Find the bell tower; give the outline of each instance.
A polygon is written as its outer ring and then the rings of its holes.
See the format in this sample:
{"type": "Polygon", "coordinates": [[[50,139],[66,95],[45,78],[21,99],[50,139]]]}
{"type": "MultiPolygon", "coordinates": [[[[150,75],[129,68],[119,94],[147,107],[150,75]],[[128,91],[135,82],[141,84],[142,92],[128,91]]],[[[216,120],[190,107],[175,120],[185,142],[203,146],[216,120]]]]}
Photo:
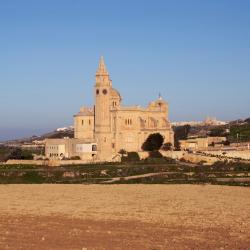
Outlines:
{"type": "Polygon", "coordinates": [[[110,104],[110,96],[112,85],[108,72],[107,72],[103,57],[100,58],[99,66],[96,72],[95,95],[95,138],[97,142],[97,147],[98,155],[97,155],[100,160],[107,160],[111,159],[112,155],[111,134],[111,127],[110,104]]]}

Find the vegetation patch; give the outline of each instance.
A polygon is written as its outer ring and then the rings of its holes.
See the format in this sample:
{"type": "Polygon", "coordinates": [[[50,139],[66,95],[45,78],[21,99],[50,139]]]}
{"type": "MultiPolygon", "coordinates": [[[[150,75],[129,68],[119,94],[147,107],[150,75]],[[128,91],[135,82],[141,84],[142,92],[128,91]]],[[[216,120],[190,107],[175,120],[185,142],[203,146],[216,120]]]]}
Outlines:
{"type": "Polygon", "coordinates": [[[79,183],[87,184],[94,183],[98,184],[116,178],[114,183],[136,183],[159,184],[182,183],[189,184],[196,183],[201,183],[249,186],[250,184],[250,164],[231,162],[218,162],[211,166],[195,165],[195,166],[172,162],[174,160],[161,157],[163,158],[151,158],[138,162],[128,162],[117,164],[87,164],[72,166],[55,167],[24,165],[2,165],[0,168],[0,183],[66,183],[70,184],[79,183]],[[156,160],[160,162],[155,162],[156,160]]]}

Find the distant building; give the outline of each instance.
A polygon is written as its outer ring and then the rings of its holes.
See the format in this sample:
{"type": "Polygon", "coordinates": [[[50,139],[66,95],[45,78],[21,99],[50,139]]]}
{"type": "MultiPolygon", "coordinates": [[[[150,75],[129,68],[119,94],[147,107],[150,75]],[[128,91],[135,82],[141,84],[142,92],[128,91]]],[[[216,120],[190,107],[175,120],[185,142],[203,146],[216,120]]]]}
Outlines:
{"type": "Polygon", "coordinates": [[[215,117],[207,117],[202,123],[202,125],[213,125],[217,126],[221,125],[225,125],[228,123],[226,122],[217,120],[215,117]]]}
{"type": "Polygon", "coordinates": [[[171,125],[174,126],[182,126],[187,125],[194,126],[198,126],[202,124],[202,121],[182,121],[178,122],[171,122],[171,125]]]}
{"type": "Polygon", "coordinates": [[[101,58],[96,74],[96,82],[94,87],[95,103],[94,107],[82,107],[79,112],[74,117],[74,139],[64,139],[58,140],[46,139],[46,157],[62,157],[63,155],[68,157],[77,155],[84,159],[83,153],[76,152],[78,147],[82,146],[83,152],[87,147],[88,143],[97,147],[97,152],[93,151],[92,154],[96,159],[105,161],[113,159],[121,149],[128,151],[141,151],[141,146],[149,135],[153,133],[160,133],[164,138],[164,143],[169,142],[173,144],[173,131],[170,123],[168,119],[168,103],[160,97],[156,100],[149,103],[148,107],[144,108],[137,106],[122,106],[122,98],[119,92],[113,88],[112,83],[102,57],[101,58]],[[60,152],[53,151],[60,148],[60,152]]]}
{"type": "Polygon", "coordinates": [[[216,145],[217,144],[222,143],[226,141],[226,137],[206,137],[204,138],[189,138],[185,140],[179,140],[181,150],[194,150],[192,151],[201,150],[205,150],[210,146],[216,145]]]}
{"type": "Polygon", "coordinates": [[[216,126],[220,125],[224,125],[228,124],[228,122],[222,121],[220,121],[215,118],[208,117],[203,121],[188,121],[172,122],[171,125],[174,126],[182,126],[186,125],[195,126],[203,126],[212,125],[216,126]]]}

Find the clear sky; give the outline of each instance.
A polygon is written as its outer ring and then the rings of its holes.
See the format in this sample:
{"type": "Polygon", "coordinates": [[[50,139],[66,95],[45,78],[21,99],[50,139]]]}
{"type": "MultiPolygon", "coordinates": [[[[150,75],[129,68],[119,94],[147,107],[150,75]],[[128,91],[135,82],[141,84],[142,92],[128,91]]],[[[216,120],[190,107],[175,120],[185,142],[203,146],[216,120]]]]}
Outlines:
{"type": "Polygon", "coordinates": [[[224,120],[250,117],[250,0],[244,0],[104,0],[36,0],[0,0],[0,140],[43,133],[61,127],[73,124],[72,115],[76,113],[82,105],[92,105],[94,77],[100,55],[104,56],[113,84],[121,93],[125,104],[146,104],[157,97],[159,92],[169,103],[171,121],[192,120],[202,120],[208,115],[224,120]]]}

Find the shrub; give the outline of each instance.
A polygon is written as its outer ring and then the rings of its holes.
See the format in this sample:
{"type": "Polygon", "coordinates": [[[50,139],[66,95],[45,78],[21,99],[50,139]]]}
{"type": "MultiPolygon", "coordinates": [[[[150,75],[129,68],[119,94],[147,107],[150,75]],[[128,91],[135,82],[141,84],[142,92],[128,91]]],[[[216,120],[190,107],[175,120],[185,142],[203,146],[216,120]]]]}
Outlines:
{"type": "Polygon", "coordinates": [[[187,162],[187,160],[183,157],[178,160],[182,162],[187,162]]]}
{"type": "Polygon", "coordinates": [[[128,152],[128,155],[127,153],[129,161],[140,161],[140,158],[138,153],[136,152],[128,152]]]}
{"type": "Polygon", "coordinates": [[[164,157],[166,156],[163,157],[166,163],[168,163],[175,164],[176,162],[176,160],[172,158],[168,157],[164,157]]]}
{"type": "Polygon", "coordinates": [[[161,148],[164,141],[164,140],[163,136],[159,133],[153,133],[155,134],[150,134],[144,143],[143,142],[142,149],[145,151],[150,151],[159,150],[161,148]]]}
{"type": "Polygon", "coordinates": [[[122,156],[121,159],[122,162],[136,162],[140,161],[140,158],[138,153],[136,152],[129,152],[128,151],[127,156],[122,156]]]}
{"type": "Polygon", "coordinates": [[[220,136],[225,136],[226,131],[225,130],[224,126],[218,126],[216,127],[211,129],[209,133],[209,135],[213,137],[220,136]]]}
{"type": "Polygon", "coordinates": [[[33,156],[31,152],[27,150],[23,150],[19,148],[15,148],[11,153],[10,152],[9,159],[13,159],[22,160],[20,159],[27,160],[32,160],[33,158],[33,156]]]}
{"type": "Polygon", "coordinates": [[[162,149],[163,150],[168,151],[172,149],[172,143],[168,142],[168,143],[163,144],[162,149]]]}
{"type": "Polygon", "coordinates": [[[207,161],[203,160],[202,160],[197,164],[202,165],[203,165],[207,163],[207,161]]]}
{"type": "Polygon", "coordinates": [[[31,152],[27,150],[23,150],[22,153],[22,159],[31,160],[34,158],[31,152]]]}
{"type": "Polygon", "coordinates": [[[227,141],[225,141],[224,140],[223,145],[228,146],[230,145],[230,143],[227,139],[227,141]]]}
{"type": "Polygon", "coordinates": [[[127,151],[123,149],[121,149],[118,153],[122,155],[123,156],[127,154],[127,151]]]}
{"type": "Polygon", "coordinates": [[[8,160],[9,158],[9,156],[11,152],[11,148],[4,146],[0,145],[0,162],[4,162],[8,160]]]}
{"type": "Polygon", "coordinates": [[[122,156],[121,158],[121,162],[124,163],[124,162],[128,162],[128,157],[126,156],[122,156]]]}
{"type": "Polygon", "coordinates": [[[63,160],[70,160],[70,159],[64,156],[62,159],[63,160]]]}
{"type": "Polygon", "coordinates": [[[156,164],[162,164],[166,163],[166,161],[164,157],[160,158],[151,158],[149,157],[145,159],[146,164],[147,163],[156,164]]]}
{"type": "Polygon", "coordinates": [[[158,151],[153,151],[149,152],[149,157],[147,158],[162,158],[163,157],[161,153],[158,151]]]}
{"type": "Polygon", "coordinates": [[[176,149],[176,150],[180,150],[180,145],[179,140],[183,140],[187,139],[189,132],[191,128],[191,126],[189,125],[183,125],[185,126],[180,126],[174,127],[174,145],[176,149]]]}
{"type": "Polygon", "coordinates": [[[72,160],[80,160],[82,159],[78,156],[73,156],[69,159],[72,160]]]}
{"type": "Polygon", "coordinates": [[[29,171],[31,172],[25,172],[25,174],[23,176],[23,181],[26,183],[42,183],[44,178],[37,172],[29,171]]]}

